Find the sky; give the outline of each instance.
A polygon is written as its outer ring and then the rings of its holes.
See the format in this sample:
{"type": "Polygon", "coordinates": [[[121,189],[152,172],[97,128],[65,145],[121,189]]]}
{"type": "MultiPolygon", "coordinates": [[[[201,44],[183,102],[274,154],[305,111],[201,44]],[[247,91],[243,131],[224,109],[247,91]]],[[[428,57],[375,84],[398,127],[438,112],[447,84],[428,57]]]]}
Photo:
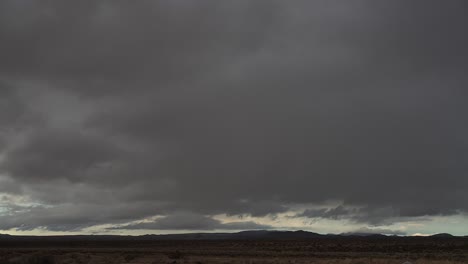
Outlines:
{"type": "Polygon", "coordinates": [[[467,1],[463,0],[354,0],[230,1],[226,0],[90,1],[52,0],[48,1],[0,0],[0,234],[154,234],[192,232],[232,232],[257,229],[288,230],[305,230],[323,233],[364,232],[403,235],[449,233],[468,236],[468,73],[467,1]]]}

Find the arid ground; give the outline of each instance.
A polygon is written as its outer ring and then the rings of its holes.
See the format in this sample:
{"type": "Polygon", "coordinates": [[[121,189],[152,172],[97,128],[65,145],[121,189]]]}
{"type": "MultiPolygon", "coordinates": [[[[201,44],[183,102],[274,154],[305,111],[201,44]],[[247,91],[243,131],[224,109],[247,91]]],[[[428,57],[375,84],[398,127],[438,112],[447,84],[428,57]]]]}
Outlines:
{"type": "Polygon", "coordinates": [[[407,261],[411,263],[445,264],[452,263],[468,263],[468,238],[416,238],[412,237],[402,238],[393,237],[381,238],[358,237],[348,238],[329,238],[302,240],[220,240],[208,241],[204,240],[174,241],[83,241],[78,240],[68,241],[9,241],[0,243],[0,264],[78,264],[131,263],[135,264],[166,263],[192,263],[196,264],[207,263],[327,263],[341,264],[376,263],[400,264],[407,261]]]}

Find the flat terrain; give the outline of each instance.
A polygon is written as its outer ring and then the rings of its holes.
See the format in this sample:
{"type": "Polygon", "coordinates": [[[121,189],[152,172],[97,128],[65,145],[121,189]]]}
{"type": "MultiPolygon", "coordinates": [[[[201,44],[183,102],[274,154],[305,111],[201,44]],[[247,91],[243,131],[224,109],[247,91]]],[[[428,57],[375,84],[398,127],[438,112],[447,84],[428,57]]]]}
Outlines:
{"type": "Polygon", "coordinates": [[[207,240],[154,241],[142,240],[120,241],[108,241],[104,240],[94,241],[76,239],[72,240],[32,241],[0,241],[0,264],[7,264],[62,264],[88,263],[92,264],[117,263],[149,264],[154,263],[192,263],[196,264],[209,263],[307,263],[330,263],[339,264],[344,263],[351,264],[378,263],[399,264],[409,261],[413,263],[443,264],[454,263],[468,263],[468,238],[423,238],[407,237],[403,238],[391,237],[382,238],[362,237],[340,237],[338,238],[322,238],[302,240],[207,240]]]}

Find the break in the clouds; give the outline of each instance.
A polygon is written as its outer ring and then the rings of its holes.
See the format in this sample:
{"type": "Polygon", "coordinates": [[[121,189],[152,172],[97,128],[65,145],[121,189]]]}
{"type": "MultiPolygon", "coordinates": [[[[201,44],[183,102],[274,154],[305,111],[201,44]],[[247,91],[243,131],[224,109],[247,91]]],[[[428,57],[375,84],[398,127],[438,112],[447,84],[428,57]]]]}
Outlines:
{"type": "Polygon", "coordinates": [[[468,212],[468,119],[467,88],[468,52],[466,1],[376,1],[372,0],[262,1],[47,1],[7,0],[0,3],[0,194],[0,229],[68,231],[104,225],[119,229],[190,230],[225,230],[298,227],[295,221],[301,221],[305,230],[315,221],[344,221],[355,229],[381,226],[383,231],[396,223],[441,217],[462,217],[468,212]],[[238,217],[238,221],[221,221],[219,215],[238,217]],[[273,224],[276,219],[289,219],[273,224]]]}

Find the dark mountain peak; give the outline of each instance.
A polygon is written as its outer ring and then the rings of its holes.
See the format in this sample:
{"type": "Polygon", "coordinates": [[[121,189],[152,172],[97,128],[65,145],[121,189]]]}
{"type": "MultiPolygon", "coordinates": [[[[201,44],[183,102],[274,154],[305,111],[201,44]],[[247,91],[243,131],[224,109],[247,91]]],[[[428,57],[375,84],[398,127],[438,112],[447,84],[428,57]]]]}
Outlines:
{"type": "Polygon", "coordinates": [[[440,238],[444,238],[455,237],[451,234],[447,233],[438,233],[440,234],[435,234],[430,237],[440,238]]]}

